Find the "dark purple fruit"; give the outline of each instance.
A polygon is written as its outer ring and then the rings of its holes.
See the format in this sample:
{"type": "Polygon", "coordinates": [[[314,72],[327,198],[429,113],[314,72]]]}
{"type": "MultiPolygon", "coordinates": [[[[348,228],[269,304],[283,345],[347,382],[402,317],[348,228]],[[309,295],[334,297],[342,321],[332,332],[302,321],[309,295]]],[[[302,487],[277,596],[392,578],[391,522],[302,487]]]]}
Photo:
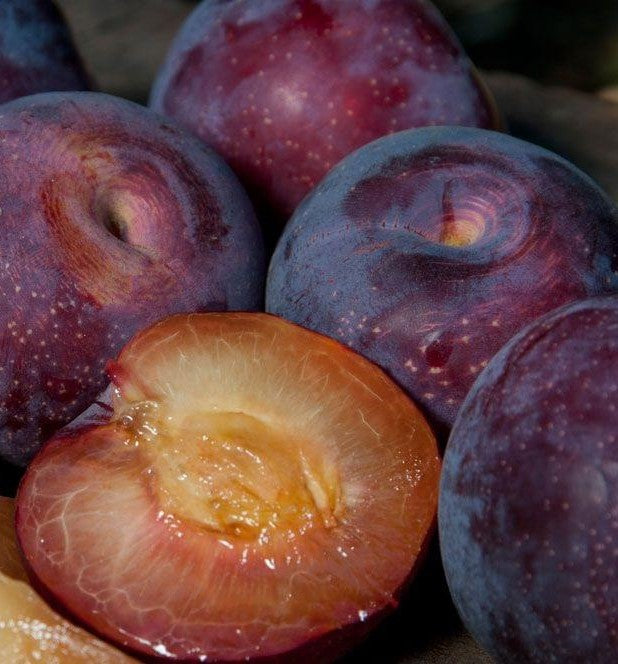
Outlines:
{"type": "Polygon", "coordinates": [[[470,392],[455,423],[445,455],[440,495],[439,524],[443,562],[453,599],[468,629],[499,661],[523,663],[614,663],[618,652],[618,296],[574,303],[540,319],[508,343],[490,363],[470,392]]]}
{"type": "Polygon", "coordinates": [[[433,418],[434,423],[449,429],[468,390],[489,360],[519,329],[553,308],[586,297],[618,290],[618,215],[612,203],[594,182],[565,160],[537,146],[498,133],[468,128],[425,128],[379,139],[343,160],[304,201],[289,222],[272,259],[267,286],[267,310],[346,343],[386,369],[433,418]]]}

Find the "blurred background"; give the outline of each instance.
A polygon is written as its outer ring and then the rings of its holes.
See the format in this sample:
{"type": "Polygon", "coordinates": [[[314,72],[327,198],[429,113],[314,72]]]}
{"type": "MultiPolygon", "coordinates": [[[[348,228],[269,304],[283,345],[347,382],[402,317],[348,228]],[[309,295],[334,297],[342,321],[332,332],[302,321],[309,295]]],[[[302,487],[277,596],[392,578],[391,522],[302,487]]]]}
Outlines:
{"type": "Polygon", "coordinates": [[[563,85],[587,91],[594,91],[618,85],[618,0],[436,0],[436,3],[451,22],[476,64],[483,69],[498,69],[522,74],[546,84],[563,85]]]}

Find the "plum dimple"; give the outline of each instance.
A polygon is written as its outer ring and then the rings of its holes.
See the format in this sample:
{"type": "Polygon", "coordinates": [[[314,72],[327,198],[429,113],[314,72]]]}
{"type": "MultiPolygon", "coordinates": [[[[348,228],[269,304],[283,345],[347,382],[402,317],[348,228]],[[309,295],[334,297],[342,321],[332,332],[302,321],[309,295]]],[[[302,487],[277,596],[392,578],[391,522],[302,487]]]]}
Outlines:
{"type": "Polygon", "coordinates": [[[257,4],[244,1],[224,4],[202,3],[188,20],[172,48],[151,94],[151,105],[188,126],[227,158],[264,213],[264,222],[272,232],[286,220],[309,190],[346,154],[381,135],[411,127],[433,124],[457,124],[493,128],[498,123],[492,101],[478,82],[472,67],[444,20],[431,4],[414,0],[380,0],[371,4],[346,0],[268,0],[257,4]]]}
{"type": "Polygon", "coordinates": [[[462,407],[447,447],[440,499],[440,538],[449,586],[462,617],[473,634],[500,660],[528,662],[612,661],[618,644],[618,595],[614,571],[618,539],[618,459],[616,441],[618,383],[616,379],[618,297],[610,296],[568,305],[532,324],[506,345],[479,378],[462,407]]]}
{"type": "Polygon", "coordinates": [[[413,232],[429,242],[455,247],[486,245],[491,246],[491,261],[495,262],[499,250],[509,254],[516,253],[520,244],[535,242],[538,238],[526,236],[536,231],[535,217],[542,215],[539,198],[532,192],[528,200],[521,192],[525,184],[520,174],[498,155],[479,149],[471,160],[469,151],[453,146],[436,146],[424,151],[415,152],[406,158],[397,157],[380,164],[379,171],[355,184],[342,202],[343,211],[349,219],[367,227],[378,223],[383,228],[413,232]],[[525,223],[516,223],[523,218],[527,219],[525,223]],[[385,198],[390,204],[384,205],[385,198]]]}
{"type": "Polygon", "coordinates": [[[252,309],[260,307],[263,275],[262,239],[251,206],[231,172],[218,156],[161,119],[131,103],[92,93],[46,94],[6,104],[0,119],[0,163],[5,174],[0,184],[0,204],[2,219],[3,270],[0,285],[5,304],[0,313],[0,455],[22,466],[44,440],[83,409],[104,386],[103,366],[136,329],[168,313],[199,309],[252,309]],[[37,162],[30,165],[30,154],[38,154],[37,162]]]}
{"type": "Polygon", "coordinates": [[[109,411],[95,422],[89,415],[49,442],[31,464],[19,489],[17,523],[19,540],[30,571],[45,595],[113,642],[143,656],[198,661],[233,661],[281,655],[331,662],[393,606],[414,572],[430,537],[436,507],[439,461],[436,442],[425,420],[406,395],[375,366],[338,343],[277,318],[261,314],[210,314],[177,315],[138,333],[110,369],[115,382],[109,411]]]}
{"type": "Polygon", "coordinates": [[[618,247],[618,216],[612,203],[587,177],[565,161],[537,147],[505,136],[475,128],[420,129],[377,140],[344,160],[300,206],[286,228],[271,262],[267,287],[267,310],[337,338],[379,363],[420,402],[442,430],[451,426],[463,398],[491,357],[520,327],[562,303],[618,289],[618,278],[610,265],[618,247]]]}

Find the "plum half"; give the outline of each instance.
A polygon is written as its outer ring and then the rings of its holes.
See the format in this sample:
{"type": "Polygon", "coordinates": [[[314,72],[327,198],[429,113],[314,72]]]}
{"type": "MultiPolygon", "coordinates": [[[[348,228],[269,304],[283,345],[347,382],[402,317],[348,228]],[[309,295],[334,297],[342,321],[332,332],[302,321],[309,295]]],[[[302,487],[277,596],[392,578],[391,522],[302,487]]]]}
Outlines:
{"type": "Polygon", "coordinates": [[[266,314],[213,313],[173,316],[136,335],[109,369],[114,384],[110,405],[97,407],[47,444],[28,468],[18,492],[17,533],[30,572],[41,592],[103,637],[141,656],[197,661],[235,661],[294,653],[329,661],[358,639],[381,614],[393,608],[424,551],[434,522],[440,461],[435,439],[419,410],[381,370],[337,342],[266,314]]]}
{"type": "Polygon", "coordinates": [[[556,307],[578,299],[618,291],[618,214],[613,204],[592,180],[565,160],[541,148],[497,132],[456,127],[418,129],[380,139],[344,159],[302,203],[287,226],[272,258],[267,283],[266,310],[338,339],[379,364],[423,406],[443,435],[450,428],[462,401],[480,371],[511,336],[532,320],[556,307]]]}
{"type": "Polygon", "coordinates": [[[53,91],[88,90],[89,80],[72,40],[68,27],[52,0],[0,0],[0,103],[35,93],[53,91]]]}
{"type": "Polygon", "coordinates": [[[136,331],[170,314],[200,310],[254,310],[262,307],[265,266],[261,233],[250,202],[231,170],[216,153],[168,121],[131,102],[95,92],[34,94],[2,105],[0,112],[0,295],[0,457],[22,467],[45,440],[85,409],[105,386],[104,366],[136,331]]]}
{"type": "Polygon", "coordinates": [[[178,120],[225,156],[249,192],[271,237],[288,218],[301,200],[338,161],[357,148],[385,134],[417,126],[449,124],[496,128],[498,120],[493,101],[445,20],[431,3],[424,0],[259,0],[238,0],[234,2],[204,1],[195,9],[176,39],[153,88],[150,103],[153,108],[178,120]]]}
{"type": "Polygon", "coordinates": [[[610,296],[570,304],[537,321],[510,341],[493,359],[475,383],[458,416],[446,450],[440,491],[439,530],[444,567],[453,599],[468,629],[499,661],[536,664],[594,662],[600,664],[615,663],[618,641],[618,297],[610,296]]]}
{"type": "Polygon", "coordinates": [[[70,623],[54,612],[36,593],[28,584],[26,573],[21,562],[15,536],[14,519],[14,504],[12,499],[0,497],[0,653],[3,661],[12,664],[31,664],[38,661],[50,664],[128,664],[134,660],[70,623]]]}

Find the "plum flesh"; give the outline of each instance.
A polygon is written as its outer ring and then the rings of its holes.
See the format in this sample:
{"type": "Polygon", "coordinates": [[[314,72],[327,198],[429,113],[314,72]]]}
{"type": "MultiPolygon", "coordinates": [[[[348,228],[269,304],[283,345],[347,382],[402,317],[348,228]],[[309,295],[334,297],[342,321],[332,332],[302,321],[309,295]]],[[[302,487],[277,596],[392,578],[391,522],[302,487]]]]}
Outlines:
{"type": "Polygon", "coordinates": [[[14,500],[0,496],[0,650],[2,661],[12,664],[27,664],[38,661],[53,664],[130,664],[133,660],[62,618],[49,607],[45,603],[30,586],[20,558],[14,529],[14,500]]]}
{"type": "Polygon", "coordinates": [[[137,335],[109,368],[115,384],[109,415],[93,425],[104,409],[98,408],[50,441],[30,464],[18,491],[17,532],[29,571],[43,593],[97,633],[139,655],[195,661],[231,661],[283,655],[330,661],[358,639],[379,616],[396,605],[400,591],[411,577],[430,537],[437,499],[439,461],[435,439],[418,409],[380,369],[336,342],[265,314],[211,314],[173,316],[137,335]]]}
{"type": "Polygon", "coordinates": [[[423,406],[441,431],[448,431],[468,390],[489,359],[517,331],[542,314],[569,301],[618,290],[618,213],[609,199],[589,178],[563,159],[537,146],[494,132],[464,128],[424,128],[380,139],[343,160],[301,204],[286,228],[272,258],[267,283],[266,310],[343,341],[383,367],[423,406]]]}
{"type": "Polygon", "coordinates": [[[0,328],[0,455],[15,465],[24,465],[44,440],[80,413],[105,386],[104,365],[135,331],[166,315],[181,311],[261,308],[263,297],[264,262],[261,232],[246,194],[222,158],[175,126],[136,104],[101,94],[78,92],[34,95],[4,104],[0,117],[0,242],[2,249],[0,328]]]}
{"type": "Polygon", "coordinates": [[[610,296],[568,305],[532,324],[504,347],[479,377],[461,409],[447,446],[440,492],[439,525],[443,562],[453,599],[468,629],[499,661],[535,663],[615,662],[618,648],[618,429],[618,297],[610,296]]]}
{"type": "Polygon", "coordinates": [[[493,103],[451,30],[432,4],[417,0],[379,0],[367,3],[354,0],[242,0],[234,2],[204,2],[196,8],[174,43],[152,91],[150,106],[178,120],[212,145],[228,160],[251,194],[270,233],[287,219],[307,192],[345,155],[380,136],[416,126],[453,124],[493,128],[498,123],[493,103]]]}
{"type": "Polygon", "coordinates": [[[1,0],[0,5],[0,103],[19,97],[41,92],[56,91],[85,90],[89,89],[89,81],[72,41],[69,31],[61,15],[51,0],[1,0]]]}

